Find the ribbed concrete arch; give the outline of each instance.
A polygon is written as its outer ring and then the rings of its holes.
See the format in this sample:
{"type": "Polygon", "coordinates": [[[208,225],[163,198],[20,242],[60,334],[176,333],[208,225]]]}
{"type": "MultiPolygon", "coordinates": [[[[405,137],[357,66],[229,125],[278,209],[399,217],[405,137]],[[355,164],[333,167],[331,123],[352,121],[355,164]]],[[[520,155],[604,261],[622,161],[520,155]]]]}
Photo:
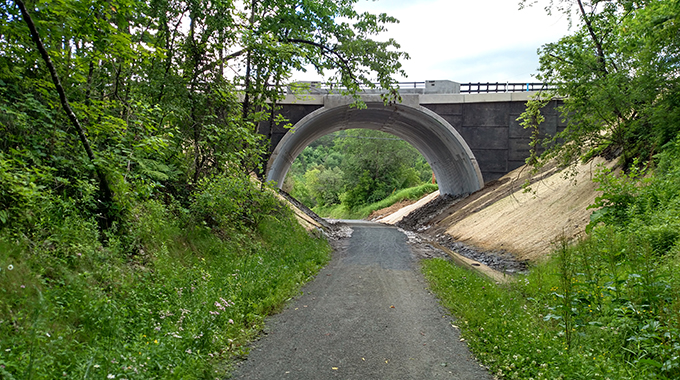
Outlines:
{"type": "Polygon", "coordinates": [[[341,130],[360,128],[378,130],[398,136],[415,147],[424,157],[430,165],[437,179],[441,193],[455,195],[474,192],[482,187],[484,183],[478,164],[472,152],[460,134],[447,122],[435,113],[421,106],[412,107],[402,104],[386,106],[382,103],[366,103],[366,109],[361,109],[343,105],[332,108],[324,107],[313,112],[303,118],[286,134],[273,151],[267,166],[267,181],[276,181],[280,188],[288,171],[294,160],[306,146],[324,135],[341,130]]]}

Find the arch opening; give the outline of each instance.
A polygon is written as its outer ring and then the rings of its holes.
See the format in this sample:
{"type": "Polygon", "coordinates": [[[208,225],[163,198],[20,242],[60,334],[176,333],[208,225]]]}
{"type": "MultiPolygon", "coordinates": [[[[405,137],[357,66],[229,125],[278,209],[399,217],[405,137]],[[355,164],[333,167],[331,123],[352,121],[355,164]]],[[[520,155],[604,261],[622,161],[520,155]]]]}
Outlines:
{"type": "Polygon", "coordinates": [[[416,148],[421,153],[432,169],[437,180],[441,194],[458,195],[474,192],[482,187],[484,182],[477,161],[467,144],[456,130],[437,114],[423,107],[416,108],[400,104],[387,106],[382,103],[366,103],[366,108],[360,109],[345,105],[333,108],[322,108],[311,113],[298,122],[283,138],[273,151],[267,166],[267,180],[277,182],[277,186],[281,187],[288,171],[296,158],[306,146],[324,135],[338,131],[350,129],[372,129],[392,134],[404,140],[416,148]]]}

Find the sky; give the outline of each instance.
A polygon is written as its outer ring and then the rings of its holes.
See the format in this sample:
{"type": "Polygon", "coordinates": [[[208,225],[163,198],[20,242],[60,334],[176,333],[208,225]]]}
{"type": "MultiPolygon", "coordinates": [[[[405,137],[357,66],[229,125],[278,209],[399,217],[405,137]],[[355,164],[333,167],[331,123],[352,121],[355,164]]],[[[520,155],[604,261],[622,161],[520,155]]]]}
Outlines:
{"type": "MultiPolygon", "coordinates": [[[[359,0],[355,9],[375,13],[386,13],[399,19],[401,23],[389,25],[388,30],[380,39],[394,38],[410,56],[410,60],[402,62],[408,78],[395,78],[401,81],[450,80],[463,83],[470,82],[531,82],[538,66],[537,48],[546,43],[552,42],[569,33],[568,23],[564,15],[548,16],[543,8],[545,0],[536,6],[519,10],[518,0],[359,0]]],[[[312,71],[294,74],[294,80],[321,80],[312,71]]]]}

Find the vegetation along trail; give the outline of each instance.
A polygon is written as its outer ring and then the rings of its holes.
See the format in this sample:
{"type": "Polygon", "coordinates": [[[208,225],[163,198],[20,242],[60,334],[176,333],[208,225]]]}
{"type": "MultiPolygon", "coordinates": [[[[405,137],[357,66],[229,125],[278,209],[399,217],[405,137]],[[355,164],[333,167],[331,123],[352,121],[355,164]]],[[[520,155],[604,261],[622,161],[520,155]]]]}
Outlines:
{"type": "Polygon", "coordinates": [[[260,379],[308,379],[331,378],[356,379],[472,379],[480,380],[492,378],[470,354],[452,320],[428,291],[425,281],[419,271],[416,251],[409,246],[406,236],[396,228],[363,221],[351,221],[352,237],[337,250],[332,261],[288,308],[270,321],[266,336],[254,344],[248,357],[236,371],[235,378],[260,379]]]}

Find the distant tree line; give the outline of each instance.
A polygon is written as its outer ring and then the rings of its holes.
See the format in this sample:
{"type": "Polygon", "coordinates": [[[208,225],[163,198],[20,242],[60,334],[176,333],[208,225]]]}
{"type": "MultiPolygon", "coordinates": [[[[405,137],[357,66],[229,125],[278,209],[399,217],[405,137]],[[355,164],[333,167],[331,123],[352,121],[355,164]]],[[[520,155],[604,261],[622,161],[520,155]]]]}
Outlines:
{"type": "Polygon", "coordinates": [[[349,209],[382,200],[398,190],[418,185],[431,180],[432,172],[428,164],[420,153],[408,143],[392,135],[378,131],[359,129],[338,132],[325,136],[311,144],[296,159],[287,176],[284,188],[309,207],[342,205],[349,209]]]}

